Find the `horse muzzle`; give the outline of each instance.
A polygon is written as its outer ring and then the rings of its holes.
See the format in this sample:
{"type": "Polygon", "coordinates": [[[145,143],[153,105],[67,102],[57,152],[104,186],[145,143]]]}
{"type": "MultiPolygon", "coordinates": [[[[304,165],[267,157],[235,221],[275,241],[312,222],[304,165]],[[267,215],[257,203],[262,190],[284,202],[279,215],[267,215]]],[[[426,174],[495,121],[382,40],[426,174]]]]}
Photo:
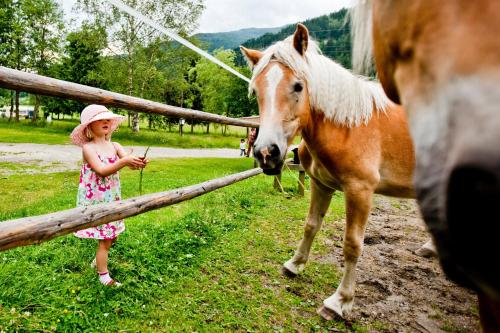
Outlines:
{"type": "Polygon", "coordinates": [[[433,145],[417,151],[417,166],[415,171],[416,191],[422,214],[435,241],[443,268],[450,278],[463,285],[470,287],[498,301],[500,300],[500,272],[492,268],[500,249],[500,119],[497,108],[500,102],[500,91],[495,86],[485,92],[474,91],[478,98],[471,98],[467,91],[461,91],[453,95],[449,94],[449,111],[446,117],[437,117],[432,120],[442,120],[445,124],[439,128],[443,130],[443,135],[433,145]]]}
{"type": "Polygon", "coordinates": [[[492,268],[492,256],[496,256],[500,251],[499,239],[500,231],[500,135],[494,144],[461,150],[450,171],[446,188],[445,186],[446,199],[444,216],[447,222],[450,242],[455,258],[459,264],[458,268],[469,278],[476,289],[500,301],[500,273],[492,268]]]}
{"type": "Polygon", "coordinates": [[[268,146],[254,146],[254,158],[258,161],[259,165],[263,170],[264,174],[269,175],[276,175],[280,173],[283,165],[283,161],[281,152],[279,148],[276,144],[272,144],[268,146]]]}

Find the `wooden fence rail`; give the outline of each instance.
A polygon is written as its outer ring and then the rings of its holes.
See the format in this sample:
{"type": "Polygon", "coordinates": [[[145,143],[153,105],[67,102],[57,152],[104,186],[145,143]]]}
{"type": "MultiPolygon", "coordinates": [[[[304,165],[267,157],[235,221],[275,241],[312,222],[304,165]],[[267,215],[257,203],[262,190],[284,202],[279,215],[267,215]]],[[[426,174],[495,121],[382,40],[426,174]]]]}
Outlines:
{"type": "Polygon", "coordinates": [[[166,116],[204,121],[246,127],[259,127],[258,123],[245,120],[227,117],[200,111],[172,106],[126,95],[78,84],[55,79],[35,74],[20,71],[0,66],[0,88],[29,92],[30,93],[76,100],[87,103],[93,103],[122,108],[147,113],[153,113],[166,116]]]}
{"type": "Polygon", "coordinates": [[[44,215],[0,222],[0,251],[21,246],[39,243],[82,229],[99,225],[124,218],[134,216],[152,210],[168,206],[191,199],[262,173],[262,169],[256,168],[239,173],[211,180],[198,184],[169,191],[150,194],[115,202],[76,208],[44,215]]]}

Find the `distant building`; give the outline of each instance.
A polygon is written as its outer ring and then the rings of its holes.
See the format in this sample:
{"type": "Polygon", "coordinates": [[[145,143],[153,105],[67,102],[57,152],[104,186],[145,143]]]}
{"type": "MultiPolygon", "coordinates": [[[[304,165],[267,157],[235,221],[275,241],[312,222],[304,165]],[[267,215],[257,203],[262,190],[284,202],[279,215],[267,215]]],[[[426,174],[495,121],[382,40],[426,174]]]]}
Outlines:
{"type": "MultiPolygon", "coordinates": [[[[19,105],[19,117],[21,118],[30,119],[33,117],[34,107],[33,105],[19,105]]],[[[6,105],[2,107],[0,107],[0,118],[6,118],[10,117],[10,105],[6,105]]],[[[14,108],[12,117],[15,117],[15,108],[14,108]]]]}

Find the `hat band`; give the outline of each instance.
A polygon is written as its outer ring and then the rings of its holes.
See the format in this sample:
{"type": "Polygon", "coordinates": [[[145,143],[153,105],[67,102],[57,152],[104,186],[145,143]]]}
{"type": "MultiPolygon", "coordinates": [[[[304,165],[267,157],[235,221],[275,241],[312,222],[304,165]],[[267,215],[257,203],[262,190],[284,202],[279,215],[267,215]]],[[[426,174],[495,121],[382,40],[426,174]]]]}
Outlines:
{"type": "Polygon", "coordinates": [[[99,115],[104,113],[111,112],[108,110],[104,110],[106,111],[100,111],[92,116],[92,117],[85,122],[86,123],[93,121],[91,120],[93,119],[99,115]]]}

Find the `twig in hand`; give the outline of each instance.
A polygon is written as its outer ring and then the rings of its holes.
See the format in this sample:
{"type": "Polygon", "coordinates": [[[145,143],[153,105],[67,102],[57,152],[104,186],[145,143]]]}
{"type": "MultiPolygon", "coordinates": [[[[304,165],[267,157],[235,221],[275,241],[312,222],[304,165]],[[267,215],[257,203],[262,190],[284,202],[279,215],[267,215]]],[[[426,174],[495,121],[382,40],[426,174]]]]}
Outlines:
{"type": "MultiPolygon", "coordinates": [[[[142,188],[143,172],[144,168],[141,168],[140,172],[140,176],[139,189],[140,195],[142,195],[142,188]]],[[[150,146],[148,146],[145,152],[143,157],[141,159],[144,161],[146,158],[148,152],[150,148],[150,146]]]]}

